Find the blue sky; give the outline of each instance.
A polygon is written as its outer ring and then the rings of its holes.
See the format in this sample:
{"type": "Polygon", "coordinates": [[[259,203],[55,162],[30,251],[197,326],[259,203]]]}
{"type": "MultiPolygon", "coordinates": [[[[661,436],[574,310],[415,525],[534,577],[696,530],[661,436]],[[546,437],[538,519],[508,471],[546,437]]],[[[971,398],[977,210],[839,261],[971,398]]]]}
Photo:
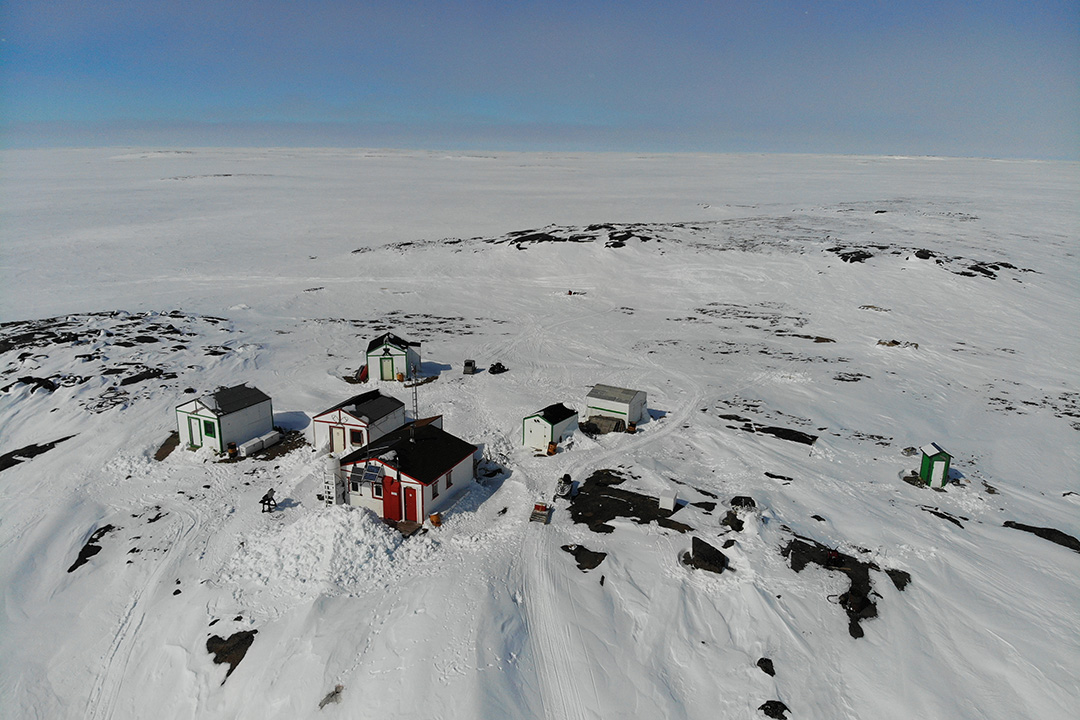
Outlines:
{"type": "Polygon", "coordinates": [[[513,150],[871,153],[1080,159],[1080,2],[1070,2],[747,1],[432,1],[364,2],[256,0],[0,0],[0,144],[7,147],[128,145],[335,146],[513,150]]]}

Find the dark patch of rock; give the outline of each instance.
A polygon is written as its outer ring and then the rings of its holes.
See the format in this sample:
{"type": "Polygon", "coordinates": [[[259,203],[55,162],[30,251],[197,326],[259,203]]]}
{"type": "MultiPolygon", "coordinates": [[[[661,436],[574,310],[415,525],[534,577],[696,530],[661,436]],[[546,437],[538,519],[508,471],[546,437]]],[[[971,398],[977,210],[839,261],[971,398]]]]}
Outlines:
{"type": "Polygon", "coordinates": [[[775,672],[774,665],[771,659],[762,657],[758,660],[756,664],[761,670],[770,676],[775,676],[775,672]]]}
{"type": "Polygon", "coordinates": [[[897,590],[903,591],[911,581],[911,574],[905,571],[897,569],[886,569],[885,571],[892,581],[897,590]]]}
{"type": "Polygon", "coordinates": [[[149,368],[134,375],[121,379],[118,385],[124,386],[133,384],[147,380],[156,378],[173,379],[177,377],[177,373],[167,372],[160,368],[149,368]]]}
{"type": "Polygon", "coordinates": [[[790,710],[784,703],[778,700],[771,700],[762,704],[758,709],[768,717],[777,720],[787,720],[786,713],[790,710]]]}
{"type": "Polygon", "coordinates": [[[698,502],[690,503],[692,506],[697,507],[707,512],[710,512],[714,510],[717,504],[716,502],[706,501],[700,501],[698,502]]]}
{"type": "Polygon", "coordinates": [[[74,434],[48,443],[40,444],[32,444],[4,454],[0,456],[0,471],[10,468],[19,463],[44,453],[52,449],[58,444],[76,436],[74,434]]]}
{"type": "Polygon", "coordinates": [[[1031,533],[1044,539],[1070,549],[1076,552],[1080,553],[1080,540],[1059,530],[1052,528],[1040,527],[1032,526],[1012,521],[1005,521],[1004,527],[1016,529],[1031,533]]]}
{"type": "Polygon", "coordinates": [[[794,478],[789,476],[769,472],[765,470],[764,475],[767,477],[774,479],[790,482],[794,481],[794,478]]]}
{"type": "Polygon", "coordinates": [[[751,496],[733,496],[730,502],[731,507],[734,508],[748,510],[752,510],[756,508],[756,503],[751,496]]]}
{"type": "Polygon", "coordinates": [[[721,525],[725,526],[736,532],[741,532],[744,528],[744,522],[739,517],[735,510],[729,510],[725,516],[721,521],[721,525]]]}
{"type": "Polygon", "coordinates": [[[692,547],[691,552],[682,554],[682,562],[687,566],[719,574],[729,567],[729,561],[726,555],[719,549],[714,547],[695,536],[692,540],[692,547]]]}
{"type": "Polygon", "coordinates": [[[962,516],[955,516],[939,509],[920,505],[920,509],[954,524],[961,529],[964,527],[959,520],[969,520],[969,518],[962,516]]]}
{"type": "Polygon", "coordinates": [[[573,555],[577,562],[578,568],[584,572],[594,569],[600,565],[606,557],[607,553],[589,550],[581,545],[562,545],[561,549],[573,555]]]}
{"type": "Polygon", "coordinates": [[[90,537],[79,553],[77,558],[73,564],[67,569],[69,574],[90,560],[89,559],[99,553],[102,548],[97,543],[106,534],[116,529],[113,525],[108,524],[96,530],[90,537]]]}
{"type": "Polygon", "coordinates": [[[742,426],[727,426],[730,428],[760,434],[768,434],[778,438],[804,444],[811,445],[815,442],[818,436],[787,428],[763,425],[758,424],[748,419],[735,415],[721,415],[720,418],[742,422],[742,426]]]}
{"type": "Polygon", "coordinates": [[[179,432],[173,431],[157,450],[154,456],[155,461],[163,461],[179,446],[179,432]]]}
{"type": "MultiPolygon", "coordinates": [[[[881,571],[876,564],[863,561],[834,549],[829,548],[808,538],[797,537],[781,550],[782,555],[789,558],[793,570],[798,573],[809,564],[814,563],[829,571],[840,572],[846,575],[850,581],[850,588],[839,596],[839,603],[844,609],[849,619],[849,634],[855,639],[863,637],[864,633],[860,625],[861,621],[877,616],[877,607],[871,595],[879,597],[872,589],[869,570],[881,571]]],[[[911,576],[904,572],[905,580],[900,576],[905,587],[911,576]]],[[[898,580],[890,574],[895,585],[898,580]]]]}
{"type": "Polygon", "coordinates": [[[238,631],[226,639],[215,635],[210,637],[205,644],[208,652],[214,655],[213,662],[217,664],[227,663],[229,667],[222,685],[245,656],[258,630],[238,631]]]}
{"type": "Polygon", "coordinates": [[[655,521],[662,527],[683,532],[691,530],[690,526],[670,519],[682,506],[678,505],[671,511],[661,509],[656,498],[615,487],[626,480],[616,470],[600,469],[595,472],[580,485],[577,494],[571,498],[569,508],[572,521],[585,524],[594,532],[603,533],[613,532],[614,528],[606,523],[617,517],[631,518],[640,525],[655,521]]]}

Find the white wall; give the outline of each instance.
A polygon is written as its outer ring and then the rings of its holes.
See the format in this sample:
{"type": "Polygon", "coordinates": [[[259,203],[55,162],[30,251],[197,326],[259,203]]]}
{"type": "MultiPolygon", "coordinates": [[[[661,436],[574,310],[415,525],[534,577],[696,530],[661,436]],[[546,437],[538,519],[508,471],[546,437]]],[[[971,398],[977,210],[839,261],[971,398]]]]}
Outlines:
{"type": "Polygon", "coordinates": [[[544,419],[538,416],[533,416],[523,420],[523,442],[524,446],[540,449],[546,449],[548,444],[552,439],[552,426],[547,423],[544,419]]]}
{"type": "Polygon", "coordinates": [[[471,455],[456,465],[451,472],[452,486],[448,490],[445,485],[445,475],[439,478],[439,497],[432,499],[432,486],[424,487],[424,497],[425,519],[428,515],[437,512],[451,504],[462,491],[470,486],[474,481],[473,471],[474,467],[473,456],[471,455]]]}
{"type": "Polygon", "coordinates": [[[234,442],[238,444],[267,433],[273,431],[272,401],[267,401],[243,409],[220,418],[221,436],[220,440],[222,449],[226,448],[228,442],[234,442]]]}

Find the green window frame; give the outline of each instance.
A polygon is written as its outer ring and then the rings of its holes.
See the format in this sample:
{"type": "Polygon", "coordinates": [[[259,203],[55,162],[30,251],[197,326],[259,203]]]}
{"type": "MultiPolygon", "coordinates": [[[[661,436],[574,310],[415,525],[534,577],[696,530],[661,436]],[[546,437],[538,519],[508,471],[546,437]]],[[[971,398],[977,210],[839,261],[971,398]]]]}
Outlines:
{"type": "Polygon", "coordinates": [[[207,420],[203,420],[203,430],[205,437],[216,438],[216,430],[215,425],[213,421],[207,420]]]}

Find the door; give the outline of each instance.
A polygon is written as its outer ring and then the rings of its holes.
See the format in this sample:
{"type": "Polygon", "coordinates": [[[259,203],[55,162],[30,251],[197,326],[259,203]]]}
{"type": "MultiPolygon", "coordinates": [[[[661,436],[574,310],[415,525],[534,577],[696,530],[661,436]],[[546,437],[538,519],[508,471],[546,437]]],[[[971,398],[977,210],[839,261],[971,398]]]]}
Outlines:
{"type": "Polygon", "coordinates": [[[335,453],[343,451],[345,448],[345,429],[341,426],[331,426],[331,452],[335,453]]]}
{"type": "Polygon", "coordinates": [[[384,476],[383,481],[383,515],[384,519],[392,521],[399,521],[401,518],[401,482],[389,476],[384,476]]]}
{"type": "Polygon", "coordinates": [[[930,486],[936,488],[943,487],[944,473],[946,463],[942,461],[936,461],[932,463],[931,479],[930,486]]]}
{"type": "Polygon", "coordinates": [[[407,487],[405,490],[405,520],[413,522],[418,522],[419,514],[417,504],[417,493],[415,487],[407,487]]]}
{"type": "Polygon", "coordinates": [[[394,369],[394,361],[393,357],[380,357],[380,376],[381,380],[395,380],[394,369]]]}
{"type": "Polygon", "coordinates": [[[201,420],[198,418],[189,416],[187,419],[189,434],[189,445],[196,448],[201,447],[203,443],[202,434],[202,429],[201,420]]]}

